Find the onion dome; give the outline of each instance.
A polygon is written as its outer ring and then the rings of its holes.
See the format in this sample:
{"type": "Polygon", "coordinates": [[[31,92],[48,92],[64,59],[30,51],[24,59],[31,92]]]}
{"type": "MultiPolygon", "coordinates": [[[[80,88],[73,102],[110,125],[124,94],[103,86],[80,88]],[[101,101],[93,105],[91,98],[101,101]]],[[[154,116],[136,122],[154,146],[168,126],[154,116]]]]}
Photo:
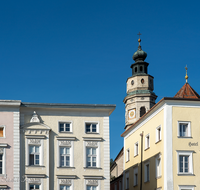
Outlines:
{"type": "Polygon", "coordinates": [[[141,39],[139,38],[138,40],[139,44],[138,49],[133,55],[133,57],[132,57],[135,62],[140,61],[144,61],[146,59],[147,55],[147,53],[146,52],[142,50],[141,45],[140,46],[141,39]]]}

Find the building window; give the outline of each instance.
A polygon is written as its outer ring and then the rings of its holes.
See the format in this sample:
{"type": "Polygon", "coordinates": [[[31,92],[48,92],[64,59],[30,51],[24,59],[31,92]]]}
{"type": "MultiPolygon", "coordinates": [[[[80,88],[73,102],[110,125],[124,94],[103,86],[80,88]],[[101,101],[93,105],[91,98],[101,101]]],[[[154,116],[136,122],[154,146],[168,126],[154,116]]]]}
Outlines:
{"type": "Polygon", "coordinates": [[[145,182],[151,181],[150,180],[150,167],[149,163],[146,163],[144,168],[145,170],[145,174],[144,172],[145,176],[145,182]]]}
{"type": "Polygon", "coordinates": [[[30,190],[40,190],[40,185],[34,184],[30,184],[30,190]]]}
{"type": "Polygon", "coordinates": [[[192,185],[179,185],[179,190],[194,190],[194,187],[196,186],[192,185]]]}
{"type": "Polygon", "coordinates": [[[127,149],[126,152],[126,161],[127,163],[130,159],[130,149],[127,149]]]}
{"type": "Polygon", "coordinates": [[[66,185],[60,185],[60,190],[70,190],[70,186],[66,185]]]}
{"type": "MultiPolygon", "coordinates": [[[[141,107],[140,110],[140,117],[142,117],[146,112],[146,111],[145,107],[141,107]]],[[[144,79],[143,78],[143,80],[144,80],[144,79]]]]}
{"type": "Polygon", "coordinates": [[[149,134],[145,136],[145,149],[151,148],[150,147],[150,135],[149,134]]]}
{"type": "Polygon", "coordinates": [[[126,175],[126,189],[129,189],[129,172],[127,172],[126,175]]]}
{"type": "Polygon", "coordinates": [[[178,122],[178,136],[181,137],[191,137],[191,131],[190,122],[178,122]]]}
{"type": "Polygon", "coordinates": [[[3,154],[0,154],[0,174],[3,174],[3,154]]]}
{"type": "Polygon", "coordinates": [[[194,152],[188,151],[177,151],[177,155],[178,159],[177,164],[178,162],[177,166],[178,164],[178,174],[185,174],[185,175],[189,174],[193,174],[193,162],[192,153],[194,152]]]}
{"type": "Polygon", "coordinates": [[[59,122],[59,132],[72,132],[72,123],[70,122],[59,122]]]}
{"type": "Polygon", "coordinates": [[[161,126],[160,126],[156,128],[156,143],[160,141],[161,141],[161,126]]]}
{"type": "Polygon", "coordinates": [[[0,126],[0,137],[5,137],[4,132],[4,126],[0,126]]]}
{"type": "Polygon", "coordinates": [[[89,148],[89,146],[86,150],[87,154],[87,167],[97,167],[97,149],[95,148],[89,148]]]}
{"type": "Polygon", "coordinates": [[[133,171],[134,173],[134,184],[133,182],[134,186],[137,186],[138,184],[138,167],[136,167],[136,169],[135,167],[133,171]]]}
{"type": "Polygon", "coordinates": [[[87,190],[97,190],[97,186],[93,186],[87,185],[87,190]]]}
{"type": "Polygon", "coordinates": [[[85,132],[88,133],[98,133],[98,123],[94,123],[86,122],[85,125],[85,132]]]}
{"type": "Polygon", "coordinates": [[[70,147],[60,147],[60,167],[70,167],[70,147]]]}
{"type": "Polygon", "coordinates": [[[137,156],[139,152],[138,149],[139,151],[138,147],[138,143],[137,141],[134,145],[134,156],[137,156]]]}
{"type": "Polygon", "coordinates": [[[119,181],[119,190],[122,190],[122,181],[119,181]]]}
{"type": "Polygon", "coordinates": [[[40,150],[39,152],[40,147],[38,146],[29,146],[29,165],[39,165],[40,163],[40,150]]]}
{"type": "Polygon", "coordinates": [[[117,181],[115,184],[115,190],[117,190],[117,181]]]}
{"type": "Polygon", "coordinates": [[[161,155],[159,154],[156,158],[156,178],[162,177],[161,176],[161,155]]]}

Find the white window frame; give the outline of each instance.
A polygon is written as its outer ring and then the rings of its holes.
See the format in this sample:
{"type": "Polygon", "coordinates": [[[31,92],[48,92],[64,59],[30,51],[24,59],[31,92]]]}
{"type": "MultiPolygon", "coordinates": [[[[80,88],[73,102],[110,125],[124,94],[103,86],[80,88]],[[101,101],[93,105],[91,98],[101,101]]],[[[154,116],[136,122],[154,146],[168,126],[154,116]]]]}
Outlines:
{"type": "Polygon", "coordinates": [[[40,160],[41,160],[40,156],[41,158],[41,146],[39,145],[29,145],[29,166],[35,166],[39,166],[41,161],[40,160]],[[30,155],[33,155],[34,157],[34,164],[32,165],[30,163],[30,155]],[[39,164],[36,164],[36,156],[39,155],[39,160],[39,164]],[[30,148],[31,146],[34,147],[34,152],[30,152],[30,148]],[[39,153],[36,152],[36,147],[39,147],[39,153]]]}
{"type": "Polygon", "coordinates": [[[66,176],[65,178],[61,177],[63,178],[58,177],[60,178],[57,178],[57,189],[60,190],[60,186],[64,185],[65,186],[70,186],[70,190],[73,190],[74,188],[74,182],[75,176],[67,176],[69,177],[66,176]]]}
{"type": "Polygon", "coordinates": [[[39,176],[33,174],[34,177],[28,177],[27,175],[25,179],[24,179],[26,183],[26,189],[30,190],[30,185],[34,185],[32,184],[36,185],[40,185],[40,189],[38,190],[44,190],[44,186],[43,188],[44,182],[43,181],[44,175],[43,177],[39,177],[39,176]]]}
{"type": "Polygon", "coordinates": [[[6,133],[5,135],[6,127],[5,125],[0,125],[0,128],[3,128],[3,137],[0,137],[1,138],[6,138],[6,133]]]}
{"type": "Polygon", "coordinates": [[[161,155],[160,153],[157,157],[156,155],[155,163],[156,169],[155,167],[156,174],[156,178],[160,178],[162,175],[162,164],[161,155]]]}
{"type": "Polygon", "coordinates": [[[147,134],[145,137],[145,150],[149,149],[150,147],[150,134],[147,134]]]}
{"type": "Polygon", "coordinates": [[[191,190],[195,190],[195,185],[179,185],[179,190],[186,190],[190,189],[191,190]]]}
{"type": "Polygon", "coordinates": [[[102,178],[98,176],[99,177],[93,177],[95,178],[90,177],[92,178],[88,177],[90,178],[86,177],[85,176],[84,183],[84,190],[87,190],[87,186],[96,186],[96,190],[100,190],[101,189],[101,185],[100,180],[101,182],[102,178]],[[89,184],[90,183],[92,184],[89,184]]]}
{"type": "Polygon", "coordinates": [[[84,155],[83,164],[84,168],[100,168],[101,166],[101,154],[100,150],[101,150],[100,144],[101,144],[99,140],[92,139],[94,140],[90,141],[92,140],[84,140],[83,143],[83,147],[84,151],[83,149],[84,155]],[[96,160],[96,167],[87,167],[87,148],[96,148],[96,155],[97,153],[96,160]]]}
{"type": "Polygon", "coordinates": [[[137,156],[139,153],[139,142],[137,141],[134,145],[134,156],[137,156]]]}
{"type": "Polygon", "coordinates": [[[127,149],[126,150],[126,162],[130,161],[130,148],[129,148],[127,149]]]}
{"type": "Polygon", "coordinates": [[[98,155],[97,151],[97,147],[86,147],[86,160],[87,164],[86,162],[87,168],[93,167],[97,167],[97,153],[98,155]],[[90,158],[90,162],[91,164],[89,167],[88,162],[88,158],[90,158]],[[96,158],[96,162],[93,162],[93,158],[96,158]],[[96,154],[93,154],[93,150],[95,150],[96,154]],[[88,154],[88,149],[90,152],[90,154],[88,154]]]}
{"type": "Polygon", "coordinates": [[[0,174],[0,177],[5,177],[6,175],[6,150],[7,144],[1,144],[0,142],[0,153],[2,156],[2,174],[0,174]]]}
{"type": "Polygon", "coordinates": [[[138,173],[138,167],[135,167],[133,170],[133,186],[137,186],[138,184],[138,176],[139,178],[138,173]],[[136,175],[137,173],[137,177],[136,179],[136,175]]]}
{"type": "Polygon", "coordinates": [[[63,146],[58,147],[60,148],[60,159],[59,157],[60,161],[60,167],[65,167],[70,167],[71,157],[71,153],[70,155],[71,149],[71,147],[63,146]],[[61,157],[64,157],[64,166],[61,165],[61,157]],[[69,158],[69,165],[67,166],[66,163],[67,158],[69,158]],[[61,148],[65,149],[64,150],[64,152],[65,153],[61,154],[61,148]],[[69,149],[69,153],[67,153],[67,151],[65,150],[69,149]]]}
{"type": "MultiPolygon", "coordinates": [[[[39,190],[41,189],[41,184],[31,183],[29,183],[29,190],[30,190],[30,185],[39,185],[39,190]]],[[[34,188],[33,190],[35,190],[34,188]]],[[[38,190],[37,188],[36,190],[38,190]]]]}
{"type": "Polygon", "coordinates": [[[85,130],[85,134],[98,134],[99,132],[99,122],[95,121],[85,121],[84,124],[85,130]],[[95,124],[96,126],[96,132],[92,132],[92,125],[95,124]],[[89,124],[90,124],[90,132],[87,132],[86,129],[86,125],[89,124]]]}
{"type": "Polygon", "coordinates": [[[178,137],[180,138],[184,138],[191,137],[191,122],[187,121],[178,121],[178,137]],[[187,125],[187,129],[188,127],[187,131],[187,135],[185,136],[180,136],[180,125],[183,124],[187,125]]]}
{"type": "Polygon", "coordinates": [[[72,125],[72,121],[58,121],[58,132],[61,133],[72,133],[73,131],[72,125]],[[60,124],[64,124],[64,131],[60,131],[60,124]],[[66,130],[66,124],[69,124],[70,126],[70,131],[66,131],[65,128],[66,130]]]}
{"type": "Polygon", "coordinates": [[[60,168],[65,168],[74,167],[74,141],[70,139],[64,138],[62,139],[57,139],[57,167],[60,168]],[[70,154],[69,152],[70,158],[70,165],[68,166],[61,166],[61,159],[60,148],[63,148],[61,147],[66,148],[70,148],[70,154]],[[67,146],[66,144],[63,144],[61,143],[65,142],[63,143],[68,142],[67,146]]]}
{"type": "Polygon", "coordinates": [[[144,165],[144,182],[149,182],[150,180],[150,163],[148,162],[147,161],[144,165]],[[147,171],[147,164],[149,167],[149,171],[147,171]],[[149,176],[149,180],[148,178],[149,176]]]}
{"type": "Polygon", "coordinates": [[[157,143],[162,140],[162,136],[161,133],[162,135],[162,130],[161,125],[157,127],[156,130],[156,143],[157,143]]]}
{"type": "Polygon", "coordinates": [[[26,161],[25,159],[26,166],[31,166],[30,163],[29,157],[30,153],[30,151],[29,147],[32,146],[40,146],[39,151],[40,151],[40,155],[39,160],[40,158],[39,163],[39,165],[32,165],[35,166],[43,166],[44,164],[44,139],[45,137],[43,136],[39,137],[38,135],[38,139],[35,135],[35,137],[30,137],[32,138],[26,137],[26,161]],[[30,143],[29,141],[30,139],[39,140],[40,140],[40,143],[36,144],[38,143],[30,143]]]}
{"type": "Polygon", "coordinates": [[[193,151],[177,151],[177,174],[180,175],[189,175],[193,174],[193,151]],[[189,162],[188,166],[189,168],[189,172],[180,172],[180,167],[179,169],[180,165],[180,161],[179,163],[180,159],[178,158],[181,156],[189,156],[189,162]]]}
{"type": "Polygon", "coordinates": [[[129,189],[129,182],[130,184],[129,176],[129,172],[127,172],[125,173],[126,179],[125,178],[126,182],[125,180],[126,185],[126,189],[129,189]]]}

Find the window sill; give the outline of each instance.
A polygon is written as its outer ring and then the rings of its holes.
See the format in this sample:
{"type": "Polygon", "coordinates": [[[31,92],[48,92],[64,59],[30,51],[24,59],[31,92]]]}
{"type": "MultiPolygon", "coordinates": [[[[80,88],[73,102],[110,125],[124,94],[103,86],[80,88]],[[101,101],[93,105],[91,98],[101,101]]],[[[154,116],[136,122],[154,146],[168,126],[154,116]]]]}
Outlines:
{"type": "Polygon", "coordinates": [[[67,167],[69,166],[63,166],[61,167],[56,167],[59,169],[75,169],[75,167],[69,167],[71,166],[67,167]]]}
{"type": "Polygon", "coordinates": [[[133,156],[136,157],[139,155],[139,154],[135,155],[133,156]]]}
{"type": "Polygon", "coordinates": [[[61,133],[67,134],[65,133],[69,134],[73,134],[73,132],[71,131],[64,131],[60,132],[59,130],[59,133],[63,134],[61,133]]]}
{"type": "Polygon", "coordinates": [[[158,143],[161,142],[161,139],[157,141],[154,143],[156,144],[158,143]]]}
{"type": "Polygon", "coordinates": [[[149,149],[151,148],[149,147],[147,147],[147,149],[146,147],[144,151],[148,150],[149,149]]]}
{"type": "Polygon", "coordinates": [[[139,185],[137,184],[135,185],[133,185],[133,187],[137,187],[139,185]]]}
{"type": "Polygon", "coordinates": [[[103,168],[95,167],[84,167],[84,169],[101,169],[103,168]]]}
{"type": "Polygon", "coordinates": [[[156,179],[158,179],[162,178],[162,176],[157,176],[156,179]]]}
{"type": "Polygon", "coordinates": [[[100,133],[96,132],[85,132],[85,134],[97,134],[98,135],[100,133]]]}
{"type": "Polygon", "coordinates": [[[0,174],[0,177],[6,177],[6,174],[0,174]]]}
{"type": "Polygon", "coordinates": [[[127,160],[126,163],[130,161],[131,160],[127,160]]]}
{"type": "Polygon", "coordinates": [[[190,136],[178,136],[176,137],[181,138],[192,139],[192,137],[190,136]]]}
{"type": "Polygon", "coordinates": [[[196,176],[194,174],[190,173],[179,173],[176,175],[181,176],[196,176]]]}
{"type": "Polygon", "coordinates": [[[147,181],[143,182],[146,183],[150,182],[150,180],[149,180],[147,181]]]}
{"type": "Polygon", "coordinates": [[[46,166],[36,165],[26,165],[26,167],[44,167],[46,166]]]}

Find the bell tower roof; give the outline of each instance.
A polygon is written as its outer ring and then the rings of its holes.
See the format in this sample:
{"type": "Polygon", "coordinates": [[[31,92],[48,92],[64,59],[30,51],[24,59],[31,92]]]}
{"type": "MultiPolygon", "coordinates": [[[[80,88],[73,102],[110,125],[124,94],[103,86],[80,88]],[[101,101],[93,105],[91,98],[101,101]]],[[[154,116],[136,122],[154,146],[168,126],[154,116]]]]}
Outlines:
{"type": "Polygon", "coordinates": [[[140,32],[138,33],[139,37],[138,41],[139,43],[138,49],[133,55],[133,57],[132,57],[135,62],[142,61],[144,61],[146,59],[147,55],[147,53],[146,52],[142,50],[140,42],[141,42],[140,35],[142,34],[140,32]]]}

